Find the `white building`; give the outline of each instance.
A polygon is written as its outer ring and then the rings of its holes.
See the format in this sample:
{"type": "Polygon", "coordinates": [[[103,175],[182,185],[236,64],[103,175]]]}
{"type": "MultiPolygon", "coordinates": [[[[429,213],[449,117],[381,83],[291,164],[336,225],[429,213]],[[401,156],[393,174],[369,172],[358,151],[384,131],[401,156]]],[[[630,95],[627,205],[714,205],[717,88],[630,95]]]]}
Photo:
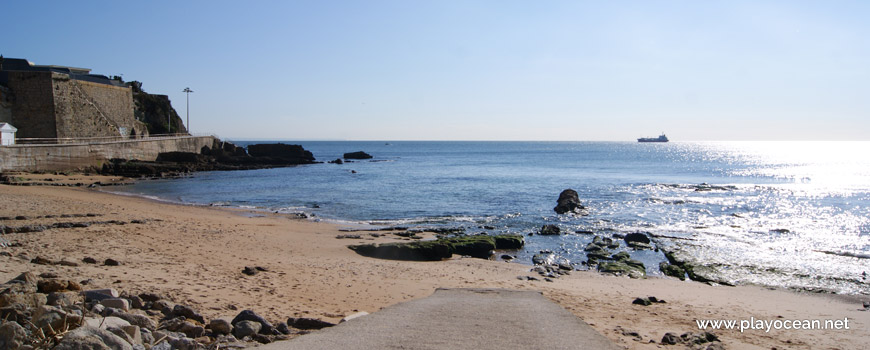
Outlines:
{"type": "Polygon", "coordinates": [[[0,146],[15,145],[15,133],[17,132],[17,128],[16,128],[11,125],[7,123],[0,123],[0,146]]]}

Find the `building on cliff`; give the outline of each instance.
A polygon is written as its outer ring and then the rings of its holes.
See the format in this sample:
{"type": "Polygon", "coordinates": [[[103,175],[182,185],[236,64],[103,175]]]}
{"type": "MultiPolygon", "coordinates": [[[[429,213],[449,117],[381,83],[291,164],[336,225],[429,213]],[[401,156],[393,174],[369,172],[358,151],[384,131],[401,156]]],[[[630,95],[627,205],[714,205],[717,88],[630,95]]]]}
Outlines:
{"type": "Polygon", "coordinates": [[[148,135],[148,127],[136,118],[134,111],[135,105],[131,88],[122,82],[101,75],[91,74],[91,69],[49,65],[36,65],[24,59],[4,58],[0,57],[0,121],[14,125],[17,129],[17,138],[25,143],[52,142],[62,142],[89,139],[134,138],[148,135]]]}

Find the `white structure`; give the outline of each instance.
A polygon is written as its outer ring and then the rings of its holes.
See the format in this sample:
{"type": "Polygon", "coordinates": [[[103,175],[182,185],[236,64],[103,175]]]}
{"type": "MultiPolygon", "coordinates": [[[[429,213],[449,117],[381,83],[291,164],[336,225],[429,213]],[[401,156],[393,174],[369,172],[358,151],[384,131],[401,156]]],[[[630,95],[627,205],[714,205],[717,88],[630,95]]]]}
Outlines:
{"type": "Polygon", "coordinates": [[[7,123],[0,123],[0,146],[15,145],[15,133],[17,132],[17,128],[16,128],[11,125],[7,123]]]}

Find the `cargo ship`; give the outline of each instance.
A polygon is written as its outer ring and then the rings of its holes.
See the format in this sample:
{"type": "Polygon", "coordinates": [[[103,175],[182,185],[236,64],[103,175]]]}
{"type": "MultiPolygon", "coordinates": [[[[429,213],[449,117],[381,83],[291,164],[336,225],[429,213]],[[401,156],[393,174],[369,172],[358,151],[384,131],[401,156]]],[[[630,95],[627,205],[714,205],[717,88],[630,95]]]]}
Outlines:
{"type": "Polygon", "coordinates": [[[638,138],[637,141],[640,142],[668,142],[669,140],[663,132],[661,135],[656,138],[638,138]]]}

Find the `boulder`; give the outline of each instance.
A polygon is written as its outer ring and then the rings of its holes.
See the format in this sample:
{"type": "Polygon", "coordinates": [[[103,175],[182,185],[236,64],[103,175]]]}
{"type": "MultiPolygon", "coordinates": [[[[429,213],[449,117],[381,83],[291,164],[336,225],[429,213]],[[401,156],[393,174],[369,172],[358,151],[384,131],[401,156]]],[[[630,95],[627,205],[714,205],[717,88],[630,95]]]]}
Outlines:
{"type": "Polygon", "coordinates": [[[132,345],[123,339],[112,333],[106,330],[86,326],[78,328],[66,334],[54,350],[133,350],[132,345]]]}
{"type": "Polygon", "coordinates": [[[208,327],[213,333],[222,335],[226,335],[232,333],[232,325],[229,321],[222,319],[212,319],[209,324],[208,327]]]}
{"type": "Polygon", "coordinates": [[[361,159],[359,160],[366,159],[371,159],[374,157],[362,151],[358,151],[356,152],[344,153],[343,156],[344,159],[361,159]]]}
{"type": "Polygon", "coordinates": [[[129,300],[121,298],[108,298],[100,301],[100,304],[108,308],[115,308],[120,309],[124,311],[128,311],[130,309],[130,305],[129,300]]]}
{"type": "Polygon", "coordinates": [[[105,329],[110,328],[121,328],[130,326],[131,324],[125,320],[118,317],[112,316],[107,317],[97,318],[87,318],[84,320],[84,324],[89,327],[105,329]]]}
{"type": "Polygon", "coordinates": [[[274,329],[273,325],[266,320],[261,316],[257,314],[251,310],[245,310],[240,313],[230,322],[233,326],[233,327],[238,328],[238,323],[244,321],[252,321],[260,324],[262,326],[258,331],[263,334],[274,334],[274,329]]]}
{"type": "Polygon", "coordinates": [[[678,278],[681,280],[685,280],[686,276],[686,271],[682,267],[675,265],[669,264],[666,262],[661,262],[659,266],[662,273],[668,276],[678,278]]]}
{"type": "Polygon", "coordinates": [[[554,211],[558,214],[573,213],[579,213],[581,209],[585,209],[585,207],[581,205],[578,194],[575,190],[571,189],[566,189],[560,193],[557,203],[556,207],[554,207],[554,211]]]}
{"type": "Polygon", "coordinates": [[[184,305],[175,305],[173,309],[172,308],[172,313],[173,317],[177,317],[182,316],[196,321],[202,324],[206,324],[204,317],[192,308],[188,306],[184,305]]]}
{"type": "Polygon", "coordinates": [[[293,317],[287,319],[287,325],[291,327],[303,330],[312,330],[325,328],[334,326],[336,324],[329,322],[312,318],[291,318],[293,317]]]}
{"type": "Polygon", "coordinates": [[[63,280],[51,279],[40,280],[37,284],[37,291],[41,293],[50,294],[48,293],[63,291],[67,290],[68,282],[63,280]]]}
{"type": "Polygon", "coordinates": [[[17,350],[23,346],[26,342],[27,332],[24,328],[17,323],[7,321],[0,324],[0,349],[17,350]]]}
{"type": "Polygon", "coordinates": [[[604,273],[608,273],[616,275],[624,275],[633,278],[643,278],[646,274],[644,264],[638,261],[629,259],[629,260],[609,262],[599,264],[598,271],[604,273]]]}
{"type": "Polygon", "coordinates": [[[624,237],[624,241],[628,244],[637,243],[650,244],[651,241],[647,235],[643,233],[629,233],[624,237]]]}
{"type": "Polygon", "coordinates": [[[99,301],[105,299],[116,298],[120,297],[118,291],[112,288],[107,289],[99,289],[83,291],[82,294],[85,298],[86,301],[99,301]]]}
{"type": "Polygon", "coordinates": [[[237,338],[243,338],[247,336],[251,336],[259,333],[262,329],[262,324],[258,322],[249,320],[245,320],[234,323],[234,336],[237,338]]]}
{"type": "Polygon", "coordinates": [[[559,235],[561,232],[560,228],[555,225],[549,224],[547,225],[543,225],[540,230],[539,233],[541,235],[559,235]]]}

